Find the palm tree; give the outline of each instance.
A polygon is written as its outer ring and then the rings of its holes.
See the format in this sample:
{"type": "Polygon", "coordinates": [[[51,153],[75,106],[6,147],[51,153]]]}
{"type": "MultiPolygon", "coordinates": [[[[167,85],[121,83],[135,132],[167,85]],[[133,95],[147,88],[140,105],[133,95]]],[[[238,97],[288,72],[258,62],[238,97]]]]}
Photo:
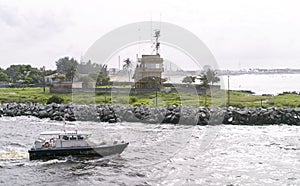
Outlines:
{"type": "Polygon", "coordinates": [[[201,86],[205,88],[209,88],[209,84],[208,79],[206,74],[204,74],[200,75],[200,78],[199,78],[201,82],[201,86]]]}
{"type": "Polygon", "coordinates": [[[126,70],[128,72],[129,82],[130,82],[131,73],[132,61],[131,62],[130,58],[128,58],[123,61],[124,62],[123,66],[123,70],[126,70]]]}
{"type": "Polygon", "coordinates": [[[184,77],[182,81],[183,83],[187,83],[192,84],[190,83],[195,83],[196,77],[197,76],[188,76],[184,77]]]}
{"type": "Polygon", "coordinates": [[[221,79],[217,76],[217,72],[215,70],[209,69],[201,76],[200,80],[204,83],[202,84],[207,84],[208,86],[209,82],[211,86],[215,83],[219,82],[220,80],[221,79]]]}
{"type": "Polygon", "coordinates": [[[213,86],[212,85],[215,83],[220,81],[220,79],[217,75],[217,72],[214,70],[210,69],[209,68],[206,72],[201,75],[199,79],[200,79],[202,83],[201,82],[201,86],[205,88],[205,106],[207,106],[207,89],[209,89],[210,91],[209,86],[213,86]],[[210,82],[210,85],[209,84],[210,82]]]}

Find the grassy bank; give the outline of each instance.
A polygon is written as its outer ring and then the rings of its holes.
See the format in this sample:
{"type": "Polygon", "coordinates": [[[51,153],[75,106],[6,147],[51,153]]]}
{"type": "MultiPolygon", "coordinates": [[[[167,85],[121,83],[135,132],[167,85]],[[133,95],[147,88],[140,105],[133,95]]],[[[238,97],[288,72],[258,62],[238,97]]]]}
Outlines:
{"type": "Polygon", "coordinates": [[[29,102],[36,103],[41,103],[45,104],[49,98],[55,95],[62,97],[65,101],[66,103],[71,101],[71,94],[54,94],[49,92],[49,88],[46,88],[45,93],[44,94],[43,88],[1,88],[0,91],[0,102],[3,103],[9,103],[13,102],[22,103],[31,103],[29,102]]]}
{"type": "MultiPolygon", "coordinates": [[[[130,95],[130,96],[119,94],[115,94],[93,93],[79,93],[75,95],[70,94],[58,94],[50,93],[47,87],[45,94],[42,88],[2,88],[0,91],[0,103],[7,103],[13,102],[22,103],[40,103],[45,104],[49,98],[55,95],[63,98],[65,103],[73,102],[78,103],[95,103],[99,104],[104,103],[123,104],[125,105],[129,104],[139,106],[141,105],[156,106],[156,93],[139,95],[130,95]]],[[[273,96],[261,96],[248,94],[246,93],[230,91],[230,105],[237,107],[270,107],[272,106],[285,108],[290,107],[300,107],[300,95],[293,94],[289,94],[273,96]]],[[[158,106],[176,105],[193,106],[225,106],[227,103],[227,92],[222,91],[211,95],[202,95],[198,96],[189,94],[166,93],[158,92],[157,99],[158,106]]]]}

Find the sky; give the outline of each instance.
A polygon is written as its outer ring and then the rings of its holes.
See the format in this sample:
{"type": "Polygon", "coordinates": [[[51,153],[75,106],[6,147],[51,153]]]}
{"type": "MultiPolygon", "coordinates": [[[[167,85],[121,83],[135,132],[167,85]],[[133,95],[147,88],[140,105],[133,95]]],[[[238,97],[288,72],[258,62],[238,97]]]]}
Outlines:
{"type": "Polygon", "coordinates": [[[0,0],[0,68],[6,68],[12,64],[29,64],[35,67],[45,66],[49,69],[55,69],[55,61],[62,57],[67,56],[73,57],[79,60],[93,43],[103,35],[123,25],[143,21],[162,21],[171,23],[187,29],[203,41],[215,57],[220,69],[276,68],[300,68],[300,22],[300,2],[285,0],[278,1],[274,0],[247,0],[243,1],[237,0],[216,1],[186,0],[111,0],[107,1],[97,0],[68,0],[0,0]]]}

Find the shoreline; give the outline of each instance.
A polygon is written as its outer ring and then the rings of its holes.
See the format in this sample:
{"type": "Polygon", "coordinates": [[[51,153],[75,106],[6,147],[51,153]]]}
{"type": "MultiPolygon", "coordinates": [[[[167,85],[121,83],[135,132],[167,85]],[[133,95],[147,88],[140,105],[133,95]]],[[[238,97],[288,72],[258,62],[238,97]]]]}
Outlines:
{"type": "Polygon", "coordinates": [[[158,108],[146,106],[125,106],[109,104],[84,105],[74,104],[54,104],[54,103],[46,105],[38,104],[10,103],[0,104],[0,116],[7,116],[11,117],[20,116],[32,116],[40,118],[48,118],[52,120],[60,121],[64,118],[68,121],[93,121],[113,123],[120,122],[138,122],[150,124],[163,124],[161,123],[188,125],[215,125],[219,124],[242,125],[278,125],[283,124],[300,126],[300,108],[277,108],[273,107],[267,108],[242,108],[231,107],[227,108],[223,107],[217,107],[213,108],[205,107],[188,107],[178,106],[158,107],[158,108]]]}

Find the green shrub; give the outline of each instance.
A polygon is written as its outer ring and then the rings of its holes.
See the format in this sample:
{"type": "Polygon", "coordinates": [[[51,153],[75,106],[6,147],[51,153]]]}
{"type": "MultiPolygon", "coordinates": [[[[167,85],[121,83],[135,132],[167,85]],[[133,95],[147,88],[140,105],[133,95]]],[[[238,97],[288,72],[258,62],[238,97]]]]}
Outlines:
{"type": "Polygon", "coordinates": [[[131,104],[137,102],[137,98],[135,97],[130,97],[129,102],[131,104]]]}
{"type": "Polygon", "coordinates": [[[95,92],[96,96],[100,96],[106,94],[102,92],[96,92],[96,94],[95,92]]]}
{"type": "Polygon", "coordinates": [[[136,102],[135,102],[132,104],[130,105],[135,106],[150,106],[150,102],[147,100],[140,100],[136,102]]]}
{"type": "Polygon", "coordinates": [[[64,101],[64,99],[58,96],[55,96],[55,95],[51,97],[47,100],[47,104],[55,103],[60,104],[64,101]]]}
{"type": "Polygon", "coordinates": [[[181,102],[180,101],[176,101],[170,100],[172,101],[166,101],[164,105],[167,106],[176,105],[176,106],[180,105],[181,102]]]}
{"type": "Polygon", "coordinates": [[[244,108],[246,106],[241,103],[230,103],[230,106],[240,108],[244,108]]]}

